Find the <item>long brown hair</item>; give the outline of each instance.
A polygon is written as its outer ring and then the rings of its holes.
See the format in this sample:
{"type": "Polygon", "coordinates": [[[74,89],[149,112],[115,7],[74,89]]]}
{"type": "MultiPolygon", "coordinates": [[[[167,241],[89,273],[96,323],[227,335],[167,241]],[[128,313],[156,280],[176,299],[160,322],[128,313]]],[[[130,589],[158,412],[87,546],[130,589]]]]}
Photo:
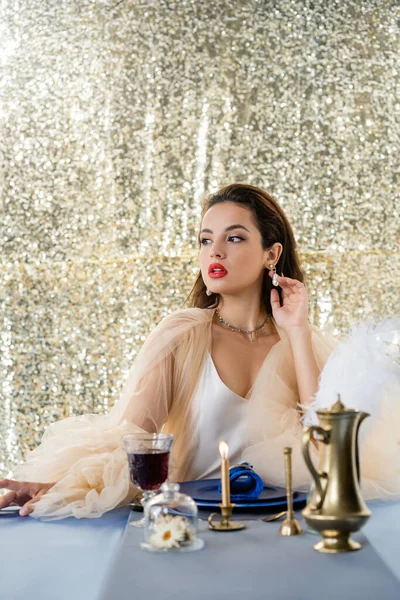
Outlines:
{"type": "MultiPolygon", "coordinates": [[[[257,187],[244,184],[236,183],[227,186],[214,193],[210,194],[204,201],[202,209],[202,218],[211,207],[219,203],[232,202],[242,206],[250,210],[256,225],[261,234],[263,248],[267,249],[277,242],[281,243],[283,247],[282,253],[276,265],[277,272],[286,276],[303,282],[304,276],[299,264],[293,232],[287,218],[277,202],[269,193],[257,187]]],[[[206,295],[206,288],[200,271],[187,300],[190,307],[212,308],[218,305],[219,299],[219,294],[206,295]]],[[[270,294],[272,287],[272,282],[267,269],[265,269],[262,286],[262,302],[267,313],[272,316],[272,310],[270,300],[270,294]]],[[[281,290],[278,286],[278,292],[281,298],[281,290]]]]}

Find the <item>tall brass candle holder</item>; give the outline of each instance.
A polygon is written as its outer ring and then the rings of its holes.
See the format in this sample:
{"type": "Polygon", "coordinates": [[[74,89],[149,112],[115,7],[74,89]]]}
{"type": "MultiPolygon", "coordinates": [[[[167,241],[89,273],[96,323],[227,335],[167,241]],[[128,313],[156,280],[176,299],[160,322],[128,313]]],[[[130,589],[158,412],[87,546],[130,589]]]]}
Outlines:
{"type": "Polygon", "coordinates": [[[294,516],[293,505],[292,473],[292,463],[291,458],[292,452],[292,448],[286,446],[283,451],[284,455],[285,467],[286,491],[287,495],[287,517],[283,522],[279,530],[279,534],[283,536],[291,536],[300,534],[303,532],[299,522],[298,522],[294,516]]]}
{"type": "Polygon", "coordinates": [[[222,498],[222,503],[218,504],[221,510],[222,517],[217,513],[211,513],[208,518],[209,528],[216,531],[236,531],[245,528],[245,524],[230,521],[235,504],[230,502],[229,464],[228,455],[229,448],[225,441],[221,441],[219,445],[219,449],[221,456],[221,476],[222,498]],[[219,517],[218,521],[214,522],[214,517],[219,517]]]}

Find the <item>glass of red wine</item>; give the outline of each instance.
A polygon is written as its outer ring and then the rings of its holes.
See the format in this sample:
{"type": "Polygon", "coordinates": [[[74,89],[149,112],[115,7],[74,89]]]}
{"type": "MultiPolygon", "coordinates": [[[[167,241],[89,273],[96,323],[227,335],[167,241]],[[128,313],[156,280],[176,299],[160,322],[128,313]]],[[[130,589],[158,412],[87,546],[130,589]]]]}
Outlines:
{"type": "MultiPolygon", "coordinates": [[[[157,493],[160,487],[168,478],[168,471],[170,450],[173,440],[173,435],[168,433],[139,433],[135,434],[130,434],[123,437],[124,445],[127,453],[131,482],[142,491],[143,497],[141,501],[143,508],[147,501],[157,493]]],[[[144,523],[144,518],[138,521],[132,521],[131,524],[137,527],[143,527],[144,523]]]]}

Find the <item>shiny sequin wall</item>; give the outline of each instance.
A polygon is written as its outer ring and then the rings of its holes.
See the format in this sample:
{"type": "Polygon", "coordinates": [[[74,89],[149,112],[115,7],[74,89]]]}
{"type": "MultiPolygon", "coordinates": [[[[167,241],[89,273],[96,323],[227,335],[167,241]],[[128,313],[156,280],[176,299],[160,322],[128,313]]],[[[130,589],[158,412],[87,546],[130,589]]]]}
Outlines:
{"type": "Polygon", "coordinates": [[[308,278],[312,321],[327,329],[344,331],[359,320],[398,314],[400,278],[399,229],[399,50],[399,3],[381,0],[307,1],[90,0],[3,0],[0,4],[0,261],[0,344],[0,474],[10,476],[16,463],[38,442],[47,424],[57,419],[87,412],[105,412],[115,402],[130,366],[145,337],[163,315],[182,306],[197,272],[196,234],[203,194],[231,182],[246,182],[270,190],[280,202],[293,225],[308,278]]]}

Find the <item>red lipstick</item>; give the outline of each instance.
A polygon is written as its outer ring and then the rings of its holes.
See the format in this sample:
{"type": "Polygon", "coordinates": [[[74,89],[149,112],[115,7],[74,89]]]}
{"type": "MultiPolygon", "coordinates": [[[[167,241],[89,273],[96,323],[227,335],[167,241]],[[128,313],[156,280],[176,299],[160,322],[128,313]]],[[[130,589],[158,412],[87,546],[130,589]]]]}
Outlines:
{"type": "Polygon", "coordinates": [[[227,275],[228,273],[224,266],[218,263],[213,263],[209,266],[208,271],[208,275],[212,278],[221,278],[227,275]]]}

